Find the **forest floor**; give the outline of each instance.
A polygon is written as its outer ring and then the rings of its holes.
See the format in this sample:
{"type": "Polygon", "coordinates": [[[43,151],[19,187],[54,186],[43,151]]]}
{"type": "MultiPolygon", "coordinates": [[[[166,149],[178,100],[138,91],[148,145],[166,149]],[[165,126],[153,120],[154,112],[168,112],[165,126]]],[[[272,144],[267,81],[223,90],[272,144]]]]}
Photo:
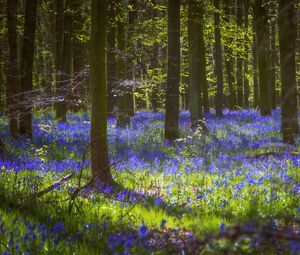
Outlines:
{"type": "Polygon", "coordinates": [[[34,133],[32,140],[21,139],[17,141],[11,140],[7,131],[8,120],[1,117],[0,128],[6,148],[5,156],[0,163],[0,255],[9,254],[300,254],[300,155],[300,137],[292,148],[281,143],[280,126],[280,112],[276,109],[270,117],[261,117],[256,110],[226,112],[221,120],[210,114],[205,117],[208,132],[189,129],[189,113],[183,111],[180,116],[181,138],[172,143],[163,139],[163,113],[138,112],[132,120],[130,129],[115,128],[115,119],[109,119],[108,130],[109,152],[113,177],[125,189],[112,195],[108,188],[96,193],[88,189],[76,192],[90,180],[90,165],[88,149],[90,121],[87,113],[69,114],[67,124],[55,123],[53,113],[36,113],[33,121],[34,133]]]}

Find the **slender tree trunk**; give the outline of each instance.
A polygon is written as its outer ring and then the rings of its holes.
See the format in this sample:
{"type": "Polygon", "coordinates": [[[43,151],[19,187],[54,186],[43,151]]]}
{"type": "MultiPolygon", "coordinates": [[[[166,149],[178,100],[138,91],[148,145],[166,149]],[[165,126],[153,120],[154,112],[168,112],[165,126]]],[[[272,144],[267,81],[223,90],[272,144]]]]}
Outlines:
{"type": "Polygon", "coordinates": [[[16,139],[19,135],[18,128],[18,98],[17,94],[19,93],[19,80],[18,59],[17,36],[17,26],[16,28],[17,22],[17,0],[7,0],[6,4],[7,8],[7,18],[8,40],[8,53],[7,76],[7,94],[6,98],[9,111],[9,115],[10,131],[11,136],[16,139]]]}
{"type": "Polygon", "coordinates": [[[227,38],[227,40],[224,46],[225,62],[227,81],[229,91],[229,95],[228,99],[229,109],[233,110],[237,103],[236,97],[236,93],[234,83],[234,78],[235,80],[234,73],[234,62],[233,53],[231,47],[229,46],[233,41],[234,32],[229,28],[231,28],[230,23],[230,17],[233,13],[232,9],[234,9],[233,7],[233,3],[231,0],[228,4],[228,1],[224,1],[225,9],[225,14],[224,21],[225,21],[229,31],[232,33],[228,33],[227,38]]]}
{"type": "Polygon", "coordinates": [[[83,79],[86,60],[85,54],[86,50],[86,45],[79,36],[83,33],[84,27],[84,20],[83,13],[84,2],[81,0],[72,0],[72,9],[74,13],[73,26],[72,42],[73,62],[73,73],[76,78],[73,82],[72,94],[72,99],[75,100],[71,105],[71,109],[76,111],[80,109],[86,109],[85,103],[86,93],[87,86],[84,77],[83,79]]]}
{"type": "Polygon", "coordinates": [[[92,176],[97,179],[102,183],[112,184],[113,181],[109,166],[107,143],[107,102],[106,79],[106,5],[106,1],[92,0],[91,32],[90,76],[90,81],[92,100],[91,131],[91,160],[92,176]]]}
{"type": "Polygon", "coordinates": [[[108,5],[108,20],[109,28],[108,26],[107,45],[107,71],[108,93],[108,114],[109,116],[113,116],[116,108],[116,98],[117,94],[116,90],[117,78],[117,60],[116,37],[116,24],[115,26],[116,18],[116,9],[115,2],[109,0],[108,5]]]}
{"type": "Polygon", "coordinates": [[[32,139],[32,103],[31,92],[33,88],[33,73],[34,47],[36,27],[37,0],[26,0],[25,18],[24,33],[23,37],[22,60],[21,90],[21,106],[20,110],[21,116],[19,125],[19,131],[21,135],[26,135],[32,139]]]}
{"type": "Polygon", "coordinates": [[[252,24],[253,30],[253,35],[252,50],[253,56],[252,56],[253,74],[253,85],[254,103],[253,101],[254,107],[259,107],[259,101],[260,103],[259,95],[259,91],[258,74],[257,55],[257,42],[255,30],[254,19],[253,20],[252,24]]]}
{"type": "Polygon", "coordinates": [[[165,123],[165,138],[173,140],[179,137],[179,129],[178,125],[179,117],[179,93],[180,71],[180,0],[169,0],[168,3],[168,60],[167,83],[166,100],[165,123]]]}
{"type": "Polygon", "coordinates": [[[276,42],[276,23],[273,21],[271,25],[271,45],[270,49],[271,53],[270,62],[270,70],[271,74],[270,89],[271,109],[276,109],[276,61],[277,57],[276,42]]]}
{"type": "Polygon", "coordinates": [[[73,23],[71,4],[71,0],[66,0],[65,6],[64,17],[64,32],[62,50],[62,63],[61,74],[59,80],[58,94],[60,98],[60,102],[57,104],[56,117],[60,122],[67,122],[67,101],[68,97],[67,93],[71,90],[72,84],[72,63],[73,65],[72,56],[72,21],[73,23]]]}
{"type": "Polygon", "coordinates": [[[245,108],[249,108],[249,101],[250,91],[249,80],[248,61],[249,57],[248,52],[249,52],[248,41],[249,43],[248,36],[248,23],[249,5],[248,0],[245,0],[243,1],[244,5],[244,13],[245,37],[245,51],[244,70],[244,93],[244,106],[245,108]]]}
{"type": "MultiPolygon", "coordinates": [[[[243,97],[243,60],[242,55],[240,52],[237,58],[237,104],[239,107],[243,107],[244,106],[243,97]]],[[[241,33],[243,22],[243,1],[239,0],[237,2],[237,28],[239,32],[240,33],[241,33]]],[[[239,41],[240,48],[242,45],[242,39],[241,39],[237,41],[239,41]]]]}
{"type": "Polygon", "coordinates": [[[204,112],[204,113],[208,113],[210,112],[209,105],[208,86],[207,75],[206,77],[207,72],[206,67],[207,67],[206,60],[206,50],[204,38],[204,5],[205,4],[201,3],[199,17],[200,18],[199,25],[200,23],[199,30],[199,42],[200,54],[199,58],[200,62],[200,66],[199,71],[200,75],[201,87],[202,97],[202,101],[204,112]]]}
{"type": "Polygon", "coordinates": [[[189,52],[189,81],[190,103],[191,127],[194,128],[203,125],[201,91],[202,85],[204,82],[207,83],[206,76],[206,68],[205,50],[203,36],[203,11],[202,7],[199,2],[192,0],[189,2],[188,19],[188,30],[189,52]]]}
{"type": "MultiPolygon", "coordinates": [[[[135,32],[136,21],[138,17],[137,16],[137,0],[129,0],[130,9],[129,12],[129,16],[128,23],[129,21],[128,28],[128,42],[130,46],[129,49],[128,61],[127,66],[127,76],[129,80],[133,81],[135,78],[134,71],[135,73],[134,61],[133,61],[136,54],[136,43],[133,39],[135,32]]],[[[134,116],[134,103],[133,88],[131,84],[128,90],[128,104],[129,108],[128,112],[131,117],[134,116]]]]}
{"type": "Polygon", "coordinates": [[[215,59],[216,63],[217,79],[217,87],[216,108],[216,116],[218,117],[222,117],[223,113],[224,94],[223,93],[223,77],[222,56],[221,36],[220,27],[220,15],[218,11],[220,10],[220,0],[214,0],[214,6],[217,11],[214,14],[214,26],[215,26],[214,30],[215,36],[215,59]]]}
{"type": "Polygon", "coordinates": [[[118,34],[117,32],[118,52],[118,70],[117,99],[118,114],[117,119],[117,127],[125,127],[130,126],[130,116],[129,107],[130,109],[129,101],[130,87],[127,83],[127,54],[126,50],[127,46],[126,23],[126,14],[124,14],[125,10],[125,4],[124,0],[118,0],[119,15],[120,14],[124,16],[120,17],[117,23],[118,34]]]}
{"type": "Polygon", "coordinates": [[[296,18],[296,14],[294,6],[295,1],[289,0],[279,0],[279,18],[278,22],[279,30],[280,59],[281,81],[282,94],[281,103],[281,130],[284,142],[293,144],[295,141],[295,137],[299,132],[298,116],[297,97],[296,74],[295,52],[296,46],[297,27],[296,18]]]}
{"type": "Polygon", "coordinates": [[[62,49],[63,45],[64,29],[64,1],[59,0],[55,0],[55,12],[56,10],[55,19],[55,63],[56,85],[56,93],[57,101],[55,105],[56,111],[56,116],[59,117],[60,115],[61,108],[63,108],[62,104],[59,102],[61,95],[61,83],[60,79],[62,71],[62,49]]]}
{"type": "Polygon", "coordinates": [[[255,27],[257,43],[256,42],[257,47],[258,65],[259,74],[260,96],[260,105],[261,115],[264,116],[271,115],[271,108],[269,90],[270,92],[270,79],[271,81],[269,65],[270,67],[269,44],[270,46],[269,37],[269,29],[267,12],[266,7],[263,3],[263,0],[255,0],[254,7],[254,11],[255,27]]]}

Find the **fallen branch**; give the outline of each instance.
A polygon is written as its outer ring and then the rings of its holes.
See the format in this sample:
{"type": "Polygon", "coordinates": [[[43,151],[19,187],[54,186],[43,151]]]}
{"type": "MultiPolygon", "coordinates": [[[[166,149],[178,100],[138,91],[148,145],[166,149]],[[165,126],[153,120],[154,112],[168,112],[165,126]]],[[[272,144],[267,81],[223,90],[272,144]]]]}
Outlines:
{"type": "Polygon", "coordinates": [[[60,185],[68,181],[74,177],[75,175],[76,174],[73,173],[69,174],[65,176],[59,180],[49,186],[38,192],[34,194],[34,197],[37,198],[42,196],[54,190],[55,189],[60,187],[60,185]]]}

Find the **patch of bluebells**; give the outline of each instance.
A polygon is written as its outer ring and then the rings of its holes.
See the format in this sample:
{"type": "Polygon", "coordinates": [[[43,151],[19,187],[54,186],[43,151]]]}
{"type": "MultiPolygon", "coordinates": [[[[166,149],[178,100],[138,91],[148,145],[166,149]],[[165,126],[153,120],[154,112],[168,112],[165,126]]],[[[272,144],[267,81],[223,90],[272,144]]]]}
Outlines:
{"type": "MultiPolygon", "coordinates": [[[[292,195],[300,197],[300,181],[291,169],[300,167],[300,158],[287,152],[277,156],[261,158],[247,158],[247,153],[262,149],[278,150],[281,141],[280,128],[280,114],[278,110],[273,111],[272,116],[261,117],[257,111],[251,110],[236,111],[232,112],[225,110],[223,119],[217,119],[214,114],[205,115],[205,121],[209,132],[203,136],[189,129],[189,112],[180,113],[180,128],[184,137],[172,143],[163,140],[163,113],[138,112],[131,120],[131,127],[126,129],[116,128],[114,118],[108,118],[108,139],[110,159],[112,163],[122,159],[122,163],[114,166],[115,171],[147,172],[154,175],[158,174],[161,178],[170,181],[161,189],[164,196],[154,200],[154,206],[159,207],[164,201],[170,204],[185,204],[187,211],[197,215],[193,209],[204,205],[216,212],[223,212],[233,203],[239,204],[250,197],[254,204],[257,196],[262,204],[271,205],[292,195]],[[198,175],[198,183],[191,183],[188,176],[194,174],[198,175]],[[191,185],[194,185],[193,193],[185,194],[191,185]],[[280,184],[280,190],[271,184],[280,184]]],[[[34,132],[32,142],[24,138],[17,142],[10,139],[7,132],[2,132],[4,141],[10,149],[5,158],[0,160],[0,171],[6,171],[37,170],[42,175],[49,172],[62,173],[66,171],[73,171],[78,172],[82,167],[82,156],[90,142],[90,120],[88,114],[68,114],[68,123],[55,123],[54,115],[48,113],[34,118],[33,125],[34,132]],[[43,155],[39,155],[36,151],[48,145],[43,155]]],[[[63,227],[58,225],[51,231],[36,227],[27,233],[25,240],[42,242],[49,238],[57,245],[65,240],[76,240],[76,237],[66,237],[63,227]]],[[[124,252],[136,243],[136,239],[141,238],[141,231],[138,235],[112,234],[106,243],[110,248],[121,244],[125,247],[124,252]]],[[[128,190],[117,195],[117,200],[125,206],[137,202],[137,196],[128,190]]],[[[292,250],[297,250],[297,242],[290,242],[292,250]]],[[[83,168],[90,168],[90,161],[86,159],[83,168]]],[[[300,147],[300,141],[298,137],[296,147],[300,147]]]]}

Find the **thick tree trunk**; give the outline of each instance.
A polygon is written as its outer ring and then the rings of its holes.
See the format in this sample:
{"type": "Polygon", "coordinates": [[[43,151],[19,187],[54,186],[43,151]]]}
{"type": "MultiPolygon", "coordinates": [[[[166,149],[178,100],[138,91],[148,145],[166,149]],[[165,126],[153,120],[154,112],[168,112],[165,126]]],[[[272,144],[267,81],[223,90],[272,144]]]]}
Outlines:
{"type": "MultiPolygon", "coordinates": [[[[238,54],[237,59],[237,100],[237,104],[239,107],[243,107],[244,106],[243,97],[243,57],[241,53],[238,54]]],[[[241,34],[241,32],[243,23],[243,2],[244,1],[241,0],[237,1],[237,28],[241,34]]],[[[239,39],[239,43],[241,47],[242,45],[242,39],[239,39]]]]}
{"type": "Polygon", "coordinates": [[[281,101],[281,130],[284,142],[293,144],[295,141],[295,136],[299,133],[298,118],[297,96],[296,75],[295,50],[296,48],[296,39],[297,33],[296,14],[294,6],[294,1],[288,0],[279,0],[279,18],[278,22],[279,30],[280,59],[281,81],[282,94],[281,101]]]}
{"type": "Polygon", "coordinates": [[[167,81],[166,100],[165,123],[165,132],[164,134],[165,138],[173,140],[179,137],[179,129],[178,125],[179,117],[179,93],[180,71],[180,0],[169,0],[168,3],[168,62],[167,81]]]}
{"type": "Polygon", "coordinates": [[[90,83],[92,99],[91,131],[91,160],[92,176],[103,183],[112,184],[112,177],[109,166],[107,143],[107,102],[106,79],[106,5],[106,1],[92,0],[91,32],[90,76],[90,83]]]}
{"type": "Polygon", "coordinates": [[[19,131],[21,135],[26,135],[32,139],[32,103],[31,92],[33,88],[33,67],[34,47],[36,27],[37,0],[26,0],[25,18],[24,33],[23,37],[22,60],[21,90],[21,98],[20,116],[19,131]]]}
{"type": "Polygon", "coordinates": [[[255,30],[256,34],[257,44],[256,42],[257,47],[258,65],[259,75],[260,97],[260,110],[262,116],[271,115],[271,105],[269,92],[270,90],[270,83],[271,79],[270,74],[270,67],[269,44],[270,46],[269,37],[269,28],[267,12],[266,7],[263,3],[265,1],[259,0],[255,0],[254,7],[255,30]]]}
{"type": "Polygon", "coordinates": [[[7,76],[7,91],[6,102],[8,106],[9,112],[10,133],[12,137],[16,139],[19,135],[18,126],[18,104],[19,82],[18,57],[17,38],[17,0],[7,0],[6,4],[7,8],[7,18],[8,40],[8,61],[6,74],[7,76]]]}
{"type": "Polygon", "coordinates": [[[217,86],[216,107],[216,116],[218,117],[222,117],[223,113],[224,94],[223,93],[223,77],[222,56],[221,36],[220,27],[220,15],[218,11],[220,10],[220,0],[214,0],[214,6],[217,11],[214,14],[214,23],[215,29],[214,27],[215,41],[215,59],[216,63],[217,79],[217,86]]]}

